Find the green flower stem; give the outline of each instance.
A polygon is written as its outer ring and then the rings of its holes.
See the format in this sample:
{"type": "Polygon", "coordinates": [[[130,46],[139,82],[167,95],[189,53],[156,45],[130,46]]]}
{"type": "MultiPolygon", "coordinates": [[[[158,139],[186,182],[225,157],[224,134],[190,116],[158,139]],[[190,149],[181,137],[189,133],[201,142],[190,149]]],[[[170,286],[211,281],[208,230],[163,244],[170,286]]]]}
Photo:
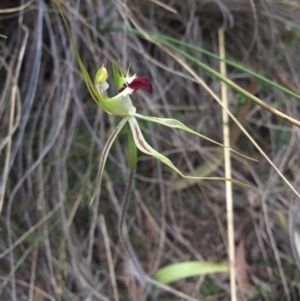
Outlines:
{"type": "Polygon", "coordinates": [[[137,164],[137,148],[134,139],[132,131],[129,124],[127,122],[128,143],[128,148],[129,164],[129,168],[131,172],[135,173],[137,164]]]}
{"type": "Polygon", "coordinates": [[[130,199],[130,197],[133,185],[137,162],[137,150],[129,124],[127,124],[128,140],[128,145],[129,167],[129,171],[130,171],[126,189],[125,196],[122,206],[121,211],[121,215],[120,217],[118,230],[120,238],[125,244],[126,246],[125,239],[123,233],[125,220],[127,212],[130,199]]]}

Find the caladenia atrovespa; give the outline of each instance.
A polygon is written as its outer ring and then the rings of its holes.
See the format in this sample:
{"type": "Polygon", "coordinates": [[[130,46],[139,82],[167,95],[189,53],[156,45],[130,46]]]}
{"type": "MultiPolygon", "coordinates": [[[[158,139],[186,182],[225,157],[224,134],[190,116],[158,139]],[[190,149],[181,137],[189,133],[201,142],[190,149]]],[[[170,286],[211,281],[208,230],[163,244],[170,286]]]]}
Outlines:
{"type": "MultiPolygon", "coordinates": [[[[94,190],[91,200],[91,204],[94,200],[100,185],[105,165],[111,147],[121,130],[126,126],[128,133],[128,150],[129,156],[128,160],[130,173],[129,180],[122,207],[122,211],[119,224],[119,233],[122,234],[127,209],[132,185],[137,163],[137,149],[144,153],[153,157],[161,161],[183,177],[186,178],[204,180],[221,180],[230,181],[243,186],[248,186],[238,180],[228,179],[220,177],[194,177],[186,176],[166,157],[151,147],[144,138],[137,120],[141,119],[160,124],[168,127],[185,131],[198,136],[220,146],[224,147],[223,145],[191,129],[176,119],[152,117],[142,115],[137,113],[130,97],[132,93],[140,89],[146,89],[151,95],[153,88],[150,79],[146,77],[129,76],[129,68],[125,76],[117,64],[113,62],[113,79],[118,92],[114,97],[108,97],[107,92],[109,85],[107,81],[108,75],[106,68],[103,65],[96,74],[94,84],[93,84],[87,71],[83,64],[74,41],[68,24],[63,14],[59,0],[54,0],[57,6],[65,25],[71,40],[78,63],[86,85],[92,98],[100,107],[108,113],[121,118],[120,122],[110,135],[102,151],[98,173],[94,190]]],[[[242,155],[230,148],[234,152],[244,157],[249,158],[242,155]]]]}

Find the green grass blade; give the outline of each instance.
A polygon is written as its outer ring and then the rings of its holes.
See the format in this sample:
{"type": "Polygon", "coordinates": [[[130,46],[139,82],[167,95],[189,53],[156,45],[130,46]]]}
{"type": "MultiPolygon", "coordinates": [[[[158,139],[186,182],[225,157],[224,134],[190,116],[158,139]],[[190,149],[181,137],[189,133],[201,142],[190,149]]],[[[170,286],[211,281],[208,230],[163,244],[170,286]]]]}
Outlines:
{"type": "Polygon", "coordinates": [[[191,277],[204,275],[216,273],[229,272],[229,264],[223,264],[207,262],[191,261],[186,261],[188,262],[177,263],[169,265],[160,269],[154,274],[153,278],[158,281],[164,284],[169,284],[173,282],[191,277]]]}
{"type": "MultiPolygon", "coordinates": [[[[168,48],[171,44],[166,42],[167,41],[183,46],[187,48],[203,54],[215,59],[225,62],[229,66],[231,66],[252,76],[278,89],[299,100],[300,100],[300,95],[265,77],[251,70],[229,60],[220,58],[219,56],[209,51],[202,48],[183,41],[177,39],[166,35],[150,32],[146,32],[150,37],[154,38],[159,42],[166,45],[168,48]]],[[[137,30],[130,30],[130,32],[137,34],[142,34],[137,30]]],[[[297,34],[295,38],[299,38],[297,34]]],[[[300,37],[300,32],[299,35],[300,37]]]]}
{"type": "MultiPolygon", "coordinates": [[[[166,47],[185,58],[199,67],[206,71],[213,76],[223,82],[236,91],[243,95],[250,100],[261,107],[275,115],[280,118],[300,128],[300,121],[293,118],[277,110],[268,104],[257,97],[253,95],[226,77],[223,76],[218,72],[211,68],[188,53],[180,49],[173,44],[168,42],[161,39],[156,38],[153,42],[161,43],[162,45],[166,47]]],[[[284,89],[290,94],[296,95],[297,99],[300,99],[300,95],[282,87],[281,86],[281,90],[284,89]]],[[[132,31],[134,33],[138,33],[140,32],[132,31]]]]}
{"type": "Polygon", "coordinates": [[[169,43],[164,42],[163,45],[167,47],[193,63],[209,73],[218,79],[223,82],[236,91],[240,93],[256,104],[280,118],[300,128],[300,121],[293,118],[277,110],[268,104],[236,84],[228,78],[223,76],[218,72],[208,66],[195,58],[191,55],[181,50],[169,43]]]}

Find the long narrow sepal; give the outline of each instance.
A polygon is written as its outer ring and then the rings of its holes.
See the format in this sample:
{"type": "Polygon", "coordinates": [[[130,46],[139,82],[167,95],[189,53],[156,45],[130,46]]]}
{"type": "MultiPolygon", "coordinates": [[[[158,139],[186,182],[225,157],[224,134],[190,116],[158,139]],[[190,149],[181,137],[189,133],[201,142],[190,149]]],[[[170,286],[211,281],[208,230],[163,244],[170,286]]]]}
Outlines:
{"type": "Polygon", "coordinates": [[[185,125],[181,122],[175,119],[166,118],[162,118],[146,116],[139,114],[135,113],[135,117],[146,120],[156,123],[161,124],[168,127],[182,130],[198,136],[210,142],[220,146],[224,148],[228,148],[234,153],[235,153],[240,156],[249,160],[257,162],[258,160],[255,159],[242,154],[229,147],[222,144],[214,140],[191,129],[185,125]]]}
{"type": "Polygon", "coordinates": [[[152,148],[146,141],[144,138],[137,121],[134,117],[130,117],[128,120],[130,127],[132,131],[134,140],[136,145],[138,149],[144,153],[154,157],[155,158],[159,160],[168,166],[184,178],[190,179],[209,180],[219,180],[230,181],[241,186],[248,187],[248,185],[242,182],[237,180],[219,177],[197,177],[187,176],[182,173],[171,161],[171,160],[166,157],[152,148]]]}
{"type": "Polygon", "coordinates": [[[99,100],[100,96],[98,94],[98,93],[94,87],[89,75],[82,61],[77,48],[71,32],[71,30],[62,10],[61,4],[59,0],[54,0],[55,3],[60,14],[67,31],[69,36],[71,40],[72,46],[74,51],[82,74],[86,85],[92,98],[99,104],[99,100]]]}
{"type": "Polygon", "coordinates": [[[100,185],[104,169],[108,154],[112,145],[115,140],[117,136],[120,132],[124,126],[128,121],[128,118],[123,118],[116,128],[114,130],[110,136],[107,142],[104,147],[101,155],[99,167],[97,177],[96,182],[93,193],[90,203],[90,205],[92,204],[96,196],[98,189],[100,185]]]}
{"type": "MultiPolygon", "coordinates": [[[[128,116],[132,116],[136,110],[132,103],[130,98],[123,95],[118,95],[112,98],[110,98],[106,95],[102,89],[100,89],[96,89],[92,82],[88,73],[82,61],[77,48],[73,37],[71,31],[69,24],[64,15],[61,4],[60,0],[54,0],[60,14],[69,36],[71,40],[72,46],[75,53],[76,57],[78,63],[86,85],[90,94],[97,104],[101,106],[105,111],[111,114],[124,117],[128,116]]],[[[98,83],[96,82],[97,86],[99,87],[98,83]]],[[[108,88],[106,84],[104,87],[108,88]]]]}

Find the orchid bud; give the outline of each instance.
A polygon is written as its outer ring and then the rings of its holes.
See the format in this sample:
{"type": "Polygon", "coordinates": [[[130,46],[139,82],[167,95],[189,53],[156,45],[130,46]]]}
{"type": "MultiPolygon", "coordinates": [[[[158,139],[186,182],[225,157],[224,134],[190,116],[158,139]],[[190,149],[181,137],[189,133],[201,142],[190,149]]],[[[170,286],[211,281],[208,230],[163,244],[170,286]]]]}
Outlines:
{"type": "Polygon", "coordinates": [[[103,66],[97,71],[95,78],[94,85],[97,90],[101,89],[102,91],[106,91],[109,87],[109,85],[106,81],[108,77],[107,69],[103,66]]]}

